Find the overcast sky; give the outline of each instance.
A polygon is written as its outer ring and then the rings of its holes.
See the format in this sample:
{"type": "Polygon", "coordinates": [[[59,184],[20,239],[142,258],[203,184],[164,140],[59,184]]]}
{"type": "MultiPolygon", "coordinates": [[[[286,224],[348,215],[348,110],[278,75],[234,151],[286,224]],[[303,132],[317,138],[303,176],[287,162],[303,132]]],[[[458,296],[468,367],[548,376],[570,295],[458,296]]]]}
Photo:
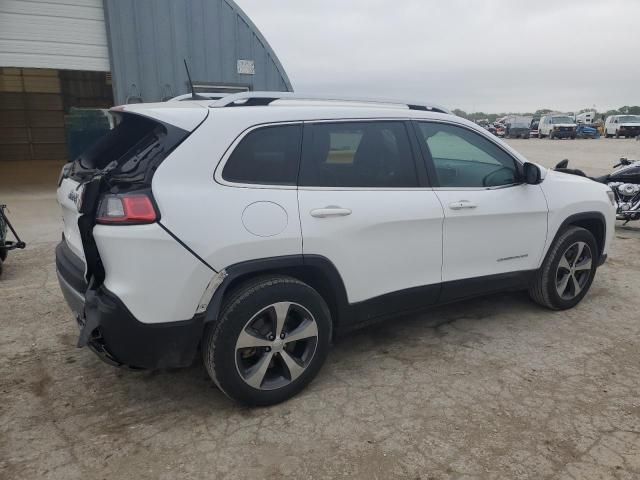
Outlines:
{"type": "Polygon", "coordinates": [[[468,111],[531,111],[541,107],[570,111],[596,106],[599,111],[640,103],[640,0],[475,0],[236,0],[265,36],[283,64],[296,91],[365,95],[418,99],[468,111]]]}

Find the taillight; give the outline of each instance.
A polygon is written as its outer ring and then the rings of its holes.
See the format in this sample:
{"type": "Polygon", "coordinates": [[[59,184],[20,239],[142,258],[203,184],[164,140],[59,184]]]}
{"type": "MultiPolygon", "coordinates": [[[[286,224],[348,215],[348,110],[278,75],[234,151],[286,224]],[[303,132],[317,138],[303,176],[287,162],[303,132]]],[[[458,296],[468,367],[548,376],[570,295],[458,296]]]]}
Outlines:
{"type": "Polygon", "coordinates": [[[118,224],[122,225],[147,224],[156,222],[158,218],[157,212],[151,199],[147,194],[141,193],[131,193],[127,194],[108,194],[103,197],[99,206],[96,217],[96,222],[100,224],[118,224]]]}

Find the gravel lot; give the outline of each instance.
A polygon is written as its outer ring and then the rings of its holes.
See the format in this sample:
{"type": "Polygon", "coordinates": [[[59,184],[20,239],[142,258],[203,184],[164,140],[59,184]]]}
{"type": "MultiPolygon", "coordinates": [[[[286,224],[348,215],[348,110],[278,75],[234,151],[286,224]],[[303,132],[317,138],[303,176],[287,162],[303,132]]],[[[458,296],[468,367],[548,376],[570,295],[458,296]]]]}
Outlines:
{"type": "MultiPolygon", "coordinates": [[[[234,405],[213,386],[200,363],[182,371],[140,372],[116,369],[100,362],[89,350],[75,348],[77,330],[57,286],[53,254],[60,232],[53,188],[58,167],[43,164],[24,167],[0,163],[0,200],[10,205],[14,222],[30,244],[26,251],[11,253],[0,281],[0,479],[50,479],[301,478],[514,479],[638,479],[640,473],[640,228],[618,228],[608,262],[599,270],[590,293],[573,311],[551,312],[532,304],[525,294],[497,295],[433,310],[423,315],[394,320],[338,340],[322,372],[306,391],[289,402],[271,408],[249,409],[234,405]]],[[[509,141],[532,160],[549,166],[564,158],[591,174],[603,174],[621,155],[640,159],[640,142],[629,140],[530,140],[509,141]]]]}

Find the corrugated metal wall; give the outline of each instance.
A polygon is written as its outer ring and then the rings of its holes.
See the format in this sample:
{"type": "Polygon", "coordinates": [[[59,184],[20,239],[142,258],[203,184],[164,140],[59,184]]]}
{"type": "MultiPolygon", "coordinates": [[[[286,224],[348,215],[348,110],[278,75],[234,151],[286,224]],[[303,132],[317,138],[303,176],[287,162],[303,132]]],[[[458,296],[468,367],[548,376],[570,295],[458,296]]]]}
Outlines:
{"type": "Polygon", "coordinates": [[[33,1],[0,0],[0,66],[102,71],[109,71],[109,62],[103,5],[101,0],[59,0],[33,1]]]}
{"type": "Polygon", "coordinates": [[[104,0],[115,100],[117,104],[129,101],[158,101],[188,92],[188,83],[182,59],[187,59],[194,83],[234,84],[244,85],[253,90],[291,91],[292,87],[285,72],[273,51],[255,26],[233,1],[227,0],[104,0]],[[253,63],[255,74],[240,73],[249,71],[238,66],[238,60],[248,60],[253,63]]]}

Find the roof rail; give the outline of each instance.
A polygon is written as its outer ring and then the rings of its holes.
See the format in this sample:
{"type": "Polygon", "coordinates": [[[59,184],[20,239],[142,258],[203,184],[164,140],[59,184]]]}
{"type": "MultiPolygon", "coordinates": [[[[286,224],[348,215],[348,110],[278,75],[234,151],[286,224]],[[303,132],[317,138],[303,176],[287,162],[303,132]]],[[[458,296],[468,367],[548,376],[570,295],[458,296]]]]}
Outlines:
{"type": "Polygon", "coordinates": [[[450,111],[440,106],[429,104],[422,104],[415,102],[407,102],[396,99],[370,98],[347,97],[331,95],[307,94],[301,94],[289,92],[244,92],[228,95],[210,104],[209,107],[214,108],[249,106],[265,106],[279,100],[306,101],[353,103],[358,103],[382,106],[395,107],[401,107],[413,110],[418,110],[450,114],[450,111]]]}

